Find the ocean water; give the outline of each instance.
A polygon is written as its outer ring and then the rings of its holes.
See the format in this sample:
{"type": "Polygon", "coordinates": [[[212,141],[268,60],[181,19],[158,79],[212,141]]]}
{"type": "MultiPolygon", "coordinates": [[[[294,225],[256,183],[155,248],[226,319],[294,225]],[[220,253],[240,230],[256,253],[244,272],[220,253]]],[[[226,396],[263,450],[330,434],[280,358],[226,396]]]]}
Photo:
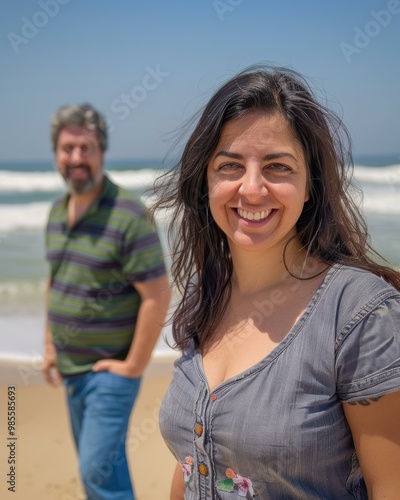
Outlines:
{"type": "MultiPolygon", "coordinates": [[[[63,181],[55,171],[51,162],[0,162],[0,359],[41,359],[45,319],[44,291],[48,268],[45,258],[44,241],[44,230],[51,202],[64,191],[63,181]]],[[[370,156],[356,159],[355,177],[364,194],[363,199],[358,200],[367,220],[373,244],[377,251],[400,270],[400,157],[370,156]]],[[[133,161],[107,161],[105,167],[110,177],[123,187],[146,198],[144,194],[161,171],[161,160],[133,161]]],[[[169,254],[166,236],[166,217],[161,217],[157,222],[165,254],[169,254]]],[[[169,349],[162,337],[156,347],[157,352],[164,352],[169,349]]],[[[162,336],[170,337],[170,330],[166,327],[162,336]]]]}

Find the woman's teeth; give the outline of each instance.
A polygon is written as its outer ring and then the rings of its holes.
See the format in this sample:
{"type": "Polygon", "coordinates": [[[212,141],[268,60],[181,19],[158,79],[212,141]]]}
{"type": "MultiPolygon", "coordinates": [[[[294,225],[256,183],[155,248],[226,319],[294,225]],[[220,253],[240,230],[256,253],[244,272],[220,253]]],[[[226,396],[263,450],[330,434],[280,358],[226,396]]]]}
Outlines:
{"type": "Polygon", "coordinates": [[[256,212],[251,212],[244,210],[238,208],[237,211],[240,217],[241,217],[248,220],[253,220],[257,221],[262,220],[268,217],[272,210],[267,210],[256,212]]]}

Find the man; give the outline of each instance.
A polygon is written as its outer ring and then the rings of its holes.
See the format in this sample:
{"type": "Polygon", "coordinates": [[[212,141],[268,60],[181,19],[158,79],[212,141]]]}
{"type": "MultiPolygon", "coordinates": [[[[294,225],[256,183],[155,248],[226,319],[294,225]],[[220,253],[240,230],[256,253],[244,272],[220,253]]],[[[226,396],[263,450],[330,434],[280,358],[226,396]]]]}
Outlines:
{"type": "Polygon", "coordinates": [[[163,261],[160,243],[155,229],[138,199],[112,182],[103,172],[103,160],[107,145],[107,132],[105,119],[89,104],[61,107],[53,117],[51,135],[57,168],[67,185],[68,194],[54,203],[50,213],[46,233],[47,256],[51,269],[48,290],[48,319],[43,370],[47,382],[56,387],[62,379],[66,389],[72,429],[78,452],[81,476],[88,498],[98,500],[129,500],[134,498],[125,451],[126,434],[130,415],[139,387],[142,374],[148,363],[164,322],[170,299],[170,291],[163,261]]]}

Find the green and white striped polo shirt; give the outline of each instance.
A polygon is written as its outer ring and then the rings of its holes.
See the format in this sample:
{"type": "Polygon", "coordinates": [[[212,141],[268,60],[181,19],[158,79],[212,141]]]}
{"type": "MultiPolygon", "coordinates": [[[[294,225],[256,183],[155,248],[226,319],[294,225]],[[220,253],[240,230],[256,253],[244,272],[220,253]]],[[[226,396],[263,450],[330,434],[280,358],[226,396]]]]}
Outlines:
{"type": "Polygon", "coordinates": [[[161,246],[155,227],[146,214],[144,205],[132,194],[116,185],[106,177],[101,195],[74,227],[69,228],[67,222],[67,209],[68,195],[56,201],[51,209],[46,234],[47,257],[51,266],[51,282],[48,311],[50,327],[58,356],[58,367],[64,378],[89,371],[97,360],[105,358],[125,359],[133,338],[137,314],[140,306],[140,296],[133,286],[133,282],[143,282],[155,279],[165,274],[165,269],[161,246]]]}

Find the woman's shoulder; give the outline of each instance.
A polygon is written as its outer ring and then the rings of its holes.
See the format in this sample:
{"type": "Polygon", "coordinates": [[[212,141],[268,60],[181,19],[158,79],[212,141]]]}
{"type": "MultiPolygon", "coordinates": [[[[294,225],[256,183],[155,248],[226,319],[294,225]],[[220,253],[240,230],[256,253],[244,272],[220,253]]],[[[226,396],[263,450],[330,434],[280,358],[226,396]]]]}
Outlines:
{"type": "Polygon", "coordinates": [[[400,295],[400,292],[387,282],[381,277],[365,269],[339,264],[333,265],[332,272],[331,286],[335,287],[338,291],[342,290],[343,292],[350,293],[354,293],[357,295],[363,295],[374,296],[378,294],[400,295]]]}
{"type": "Polygon", "coordinates": [[[400,309],[400,292],[382,278],[367,270],[350,266],[335,264],[328,274],[325,280],[325,290],[321,297],[321,305],[324,310],[330,309],[335,312],[338,320],[345,321],[352,317],[354,317],[362,312],[366,314],[386,302],[389,309],[389,303],[400,309]]]}

